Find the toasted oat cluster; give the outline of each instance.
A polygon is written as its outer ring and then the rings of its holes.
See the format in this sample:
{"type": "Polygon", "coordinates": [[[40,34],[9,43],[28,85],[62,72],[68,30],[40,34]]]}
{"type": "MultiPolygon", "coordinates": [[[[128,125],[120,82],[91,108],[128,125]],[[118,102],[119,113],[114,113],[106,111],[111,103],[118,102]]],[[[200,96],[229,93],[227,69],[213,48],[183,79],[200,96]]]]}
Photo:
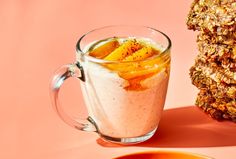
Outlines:
{"type": "Polygon", "coordinates": [[[209,90],[207,90],[201,89],[197,97],[196,104],[200,107],[212,117],[218,120],[227,119],[236,122],[236,107],[235,109],[236,101],[233,99],[231,99],[226,97],[222,98],[214,97],[209,90]]]}
{"type": "Polygon", "coordinates": [[[234,45],[236,44],[236,32],[230,32],[229,34],[225,35],[221,35],[213,36],[215,35],[211,33],[207,33],[202,31],[202,32],[199,33],[198,38],[197,36],[198,41],[203,41],[209,44],[210,43],[215,44],[219,44],[234,45]]]}
{"type": "Polygon", "coordinates": [[[236,13],[236,1],[234,0],[194,0],[193,5],[192,3],[191,9],[188,16],[187,23],[188,28],[190,29],[208,32],[217,34],[218,35],[226,35],[235,31],[236,25],[235,21],[236,13]]]}
{"type": "Polygon", "coordinates": [[[198,41],[198,49],[200,53],[198,55],[196,61],[201,61],[206,63],[210,63],[210,65],[217,68],[218,67],[222,67],[226,69],[230,69],[230,71],[235,71],[236,69],[236,44],[235,46],[231,45],[233,46],[222,44],[217,44],[207,43],[204,41],[198,41]]]}
{"type": "Polygon", "coordinates": [[[191,7],[187,20],[188,29],[200,31],[197,37],[197,44],[199,52],[195,60],[195,64],[190,69],[190,75],[192,82],[200,91],[197,97],[196,104],[212,117],[218,120],[227,119],[236,122],[236,0],[194,0],[191,7]]]}

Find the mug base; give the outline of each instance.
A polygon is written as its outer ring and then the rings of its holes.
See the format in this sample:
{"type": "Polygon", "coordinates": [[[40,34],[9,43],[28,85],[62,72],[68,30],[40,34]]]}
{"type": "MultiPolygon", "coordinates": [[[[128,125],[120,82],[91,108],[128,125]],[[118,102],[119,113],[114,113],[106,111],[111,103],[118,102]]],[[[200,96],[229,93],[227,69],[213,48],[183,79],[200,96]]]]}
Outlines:
{"type": "Polygon", "coordinates": [[[156,127],[155,129],[148,133],[144,135],[136,137],[122,138],[111,137],[106,135],[100,134],[101,138],[106,141],[109,142],[117,144],[126,145],[130,145],[140,143],[145,141],[149,139],[153,136],[157,129],[156,127]]]}

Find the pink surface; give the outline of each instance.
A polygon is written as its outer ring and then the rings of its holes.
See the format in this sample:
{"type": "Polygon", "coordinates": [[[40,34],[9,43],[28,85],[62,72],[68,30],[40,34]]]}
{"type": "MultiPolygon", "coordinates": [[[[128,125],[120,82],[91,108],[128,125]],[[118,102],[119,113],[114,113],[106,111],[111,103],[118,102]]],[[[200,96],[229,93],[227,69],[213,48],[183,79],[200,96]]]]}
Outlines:
{"type": "MultiPolygon", "coordinates": [[[[186,29],[185,21],[191,1],[153,0],[127,1],[104,0],[96,1],[88,0],[58,1],[54,0],[16,1],[1,0],[0,5],[0,18],[1,22],[0,29],[1,56],[0,61],[1,81],[0,86],[1,90],[0,103],[1,110],[0,119],[1,130],[0,135],[0,159],[36,159],[40,158],[51,159],[101,158],[102,159],[114,157],[133,152],[152,150],[171,150],[193,152],[210,156],[218,159],[223,158],[231,159],[235,158],[236,142],[236,127],[234,123],[226,122],[217,122],[208,117],[193,105],[195,96],[197,91],[191,84],[188,73],[188,69],[192,65],[197,52],[195,41],[195,33],[186,29]],[[149,141],[135,146],[123,147],[102,142],[96,134],[92,133],[81,132],[70,127],[61,121],[52,108],[49,93],[49,83],[53,73],[60,65],[75,61],[75,44],[78,38],[86,32],[98,27],[113,24],[133,24],[150,26],[161,30],[169,35],[173,42],[172,55],[172,65],[171,76],[165,109],[159,129],[153,138],[149,141]]],[[[68,105],[67,110],[74,115],[85,115],[84,105],[79,87],[79,82],[75,80],[69,80],[64,87],[61,94],[62,104],[68,105]]]]}

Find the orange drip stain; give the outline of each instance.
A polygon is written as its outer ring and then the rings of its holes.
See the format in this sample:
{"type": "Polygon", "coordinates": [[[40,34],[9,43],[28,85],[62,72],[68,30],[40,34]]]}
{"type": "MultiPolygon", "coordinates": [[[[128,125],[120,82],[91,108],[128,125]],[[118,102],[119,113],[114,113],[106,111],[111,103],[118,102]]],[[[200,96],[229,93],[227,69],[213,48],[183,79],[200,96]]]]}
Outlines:
{"type": "MultiPolygon", "coordinates": [[[[152,73],[150,74],[141,76],[133,78],[134,79],[129,79],[127,80],[129,84],[128,86],[124,87],[125,90],[130,91],[141,91],[147,89],[147,87],[143,86],[141,83],[141,82],[150,77],[154,75],[156,73],[152,73]]],[[[123,77],[121,76],[120,76],[121,78],[123,77]]]]}

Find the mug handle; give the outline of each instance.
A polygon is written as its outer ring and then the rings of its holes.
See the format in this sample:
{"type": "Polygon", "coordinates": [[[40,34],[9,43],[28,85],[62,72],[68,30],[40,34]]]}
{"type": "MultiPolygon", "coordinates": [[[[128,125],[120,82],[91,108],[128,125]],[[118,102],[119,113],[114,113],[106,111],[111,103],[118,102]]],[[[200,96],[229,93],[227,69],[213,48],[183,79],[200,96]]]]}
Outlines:
{"type": "Polygon", "coordinates": [[[79,78],[81,81],[85,82],[85,76],[83,68],[78,61],[76,63],[64,65],[59,68],[54,74],[53,79],[51,83],[50,90],[53,106],[55,109],[55,110],[59,116],[64,122],[73,127],[77,129],[85,131],[89,131],[96,132],[97,130],[95,126],[95,124],[92,118],[91,117],[87,117],[87,119],[80,119],[78,120],[71,117],[66,113],[64,111],[59,102],[59,98],[58,97],[60,89],[65,80],[71,77],[79,78]]]}

